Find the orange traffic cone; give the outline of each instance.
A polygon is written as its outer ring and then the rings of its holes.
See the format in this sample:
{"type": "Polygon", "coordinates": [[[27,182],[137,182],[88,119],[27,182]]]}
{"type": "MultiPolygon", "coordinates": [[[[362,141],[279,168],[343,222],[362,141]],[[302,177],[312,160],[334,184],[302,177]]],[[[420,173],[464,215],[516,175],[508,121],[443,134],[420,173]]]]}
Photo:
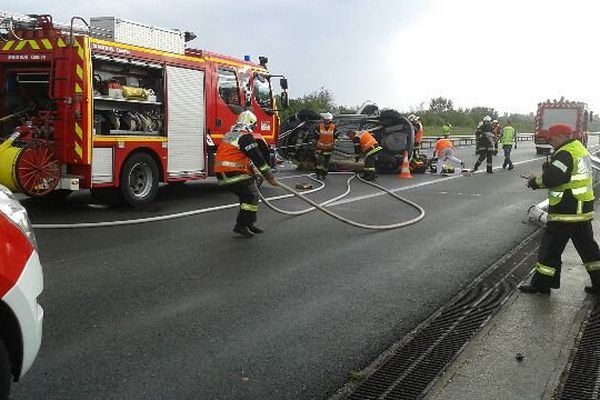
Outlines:
{"type": "Polygon", "coordinates": [[[409,152],[405,151],[400,173],[397,178],[408,179],[413,178],[411,174],[410,173],[410,169],[408,157],[408,153],[409,152]]]}

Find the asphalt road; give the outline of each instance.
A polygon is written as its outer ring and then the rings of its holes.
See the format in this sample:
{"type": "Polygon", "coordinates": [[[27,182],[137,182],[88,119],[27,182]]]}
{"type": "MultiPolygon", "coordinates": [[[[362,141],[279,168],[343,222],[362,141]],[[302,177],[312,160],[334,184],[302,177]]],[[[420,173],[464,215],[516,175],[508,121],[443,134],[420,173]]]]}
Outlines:
{"type": "MultiPolygon", "coordinates": [[[[544,191],[528,191],[519,175],[540,170],[543,159],[536,155],[531,143],[520,143],[512,158],[522,162],[512,171],[496,170],[494,174],[479,173],[471,177],[442,178],[425,174],[406,181],[394,175],[380,176],[377,182],[389,188],[406,188],[397,193],[421,205],[428,213],[421,223],[399,230],[372,232],[348,226],[317,212],[298,217],[283,216],[261,206],[258,222],[267,232],[251,240],[235,238],[231,230],[237,212],[232,194],[218,189],[213,181],[161,188],[156,204],[145,210],[97,207],[86,193],[74,195],[62,205],[24,199],[33,223],[126,220],[230,204],[230,208],[162,222],[116,227],[36,231],[45,275],[45,289],[40,299],[46,311],[42,349],[32,369],[14,388],[13,399],[291,399],[327,399],[347,381],[350,372],[364,368],[535,229],[522,222],[528,207],[545,199],[544,191]]],[[[388,224],[416,217],[414,209],[361,183],[355,183],[349,200],[330,208],[337,213],[368,224],[388,224]]],[[[344,191],[345,177],[329,176],[326,188],[312,197],[323,201],[344,191]]],[[[459,148],[458,153],[470,167],[475,159],[473,147],[459,148]]],[[[296,210],[307,207],[296,200],[282,200],[276,205],[296,210]]],[[[265,195],[282,194],[282,190],[264,187],[265,195]]],[[[286,180],[288,184],[309,181],[305,178],[286,180]]],[[[281,177],[295,172],[278,172],[281,177]]]]}

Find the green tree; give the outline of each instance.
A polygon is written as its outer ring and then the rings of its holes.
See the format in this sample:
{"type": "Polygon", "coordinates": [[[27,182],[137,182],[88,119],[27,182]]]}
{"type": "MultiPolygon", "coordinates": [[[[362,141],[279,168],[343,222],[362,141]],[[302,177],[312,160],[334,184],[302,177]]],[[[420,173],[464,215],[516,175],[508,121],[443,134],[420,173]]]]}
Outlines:
{"type": "Polygon", "coordinates": [[[284,120],[290,116],[301,110],[309,110],[317,112],[325,112],[334,110],[336,107],[333,95],[330,91],[322,87],[318,90],[306,95],[301,98],[293,99],[289,99],[289,107],[284,110],[280,110],[279,114],[281,119],[284,120]]]}
{"type": "Polygon", "coordinates": [[[430,101],[429,110],[437,114],[440,114],[444,112],[451,111],[453,110],[453,104],[452,100],[447,99],[443,97],[439,97],[437,98],[432,98],[430,101]]]}

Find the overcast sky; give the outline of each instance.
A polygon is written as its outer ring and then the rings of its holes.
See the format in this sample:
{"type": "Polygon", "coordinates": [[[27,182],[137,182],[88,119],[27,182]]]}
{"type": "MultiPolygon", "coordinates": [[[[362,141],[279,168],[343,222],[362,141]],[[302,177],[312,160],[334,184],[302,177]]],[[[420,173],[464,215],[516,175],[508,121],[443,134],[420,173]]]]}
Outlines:
{"type": "Polygon", "coordinates": [[[18,13],[50,13],[57,21],[68,22],[73,15],[85,17],[113,15],[158,26],[194,31],[198,36],[190,46],[240,57],[249,53],[256,62],[258,55],[268,55],[271,73],[285,73],[289,81],[291,98],[297,98],[323,87],[333,92],[337,105],[357,106],[368,100],[374,101],[382,108],[394,108],[405,111],[417,109],[421,105],[427,108],[431,98],[441,96],[451,99],[456,107],[487,106],[502,112],[534,113],[538,101],[562,97],[585,102],[596,112],[600,112],[599,43],[600,0],[308,0],[302,1],[270,0],[169,0],[106,0],[102,1],[32,0],[9,1],[0,0],[0,9],[18,13]]]}

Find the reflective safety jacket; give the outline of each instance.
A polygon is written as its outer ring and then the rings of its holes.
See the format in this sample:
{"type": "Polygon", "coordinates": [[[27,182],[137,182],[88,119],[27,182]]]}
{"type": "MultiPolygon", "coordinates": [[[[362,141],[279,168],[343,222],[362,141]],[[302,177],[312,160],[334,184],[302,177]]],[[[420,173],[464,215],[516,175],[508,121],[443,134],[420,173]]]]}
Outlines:
{"type": "Polygon", "coordinates": [[[353,139],[354,145],[355,154],[363,153],[367,157],[378,152],[382,150],[377,141],[369,131],[364,130],[362,131],[358,131],[353,139]]]}
{"type": "Polygon", "coordinates": [[[417,145],[421,143],[422,142],[423,132],[423,127],[421,123],[419,122],[415,124],[413,124],[413,125],[415,132],[415,144],[417,145]]]}
{"type": "Polygon", "coordinates": [[[587,150],[579,140],[572,139],[555,151],[551,158],[550,163],[546,165],[542,175],[534,178],[532,188],[548,188],[549,203],[548,222],[581,222],[593,219],[593,209],[594,195],[593,191],[591,158],[587,150]]]}
{"type": "Polygon", "coordinates": [[[502,129],[502,133],[500,139],[500,143],[503,145],[512,145],[514,138],[515,129],[511,126],[507,126],[502,129]]]}
{"type": "Polygon", "coordinates": [[[315,147],[317,150],[326,151],[334,151],[334,145],[336,128],[335,124],[331,123],[327,126],[323,123],[320,123],[319,126],[318,138],[315,147]]]}
{"type": "Polygon", "coordinates": [[[226,134],[218,147],[215,159],[215,171],[220,185],[236,183],[248,179],[253,179],[254,173],[252,162],[263,174],[269,172],[269,168],[260,152],[258,143],[251,132],[239,131],[233,131],[226,134]]]}
{"type": "Polygon", "coordinates": [[[441,138],[436,141],[434,152],[439,157],[444,150],[449,148],[453,148],[453,146],[451,140],[447,138],[441,138]]]}

